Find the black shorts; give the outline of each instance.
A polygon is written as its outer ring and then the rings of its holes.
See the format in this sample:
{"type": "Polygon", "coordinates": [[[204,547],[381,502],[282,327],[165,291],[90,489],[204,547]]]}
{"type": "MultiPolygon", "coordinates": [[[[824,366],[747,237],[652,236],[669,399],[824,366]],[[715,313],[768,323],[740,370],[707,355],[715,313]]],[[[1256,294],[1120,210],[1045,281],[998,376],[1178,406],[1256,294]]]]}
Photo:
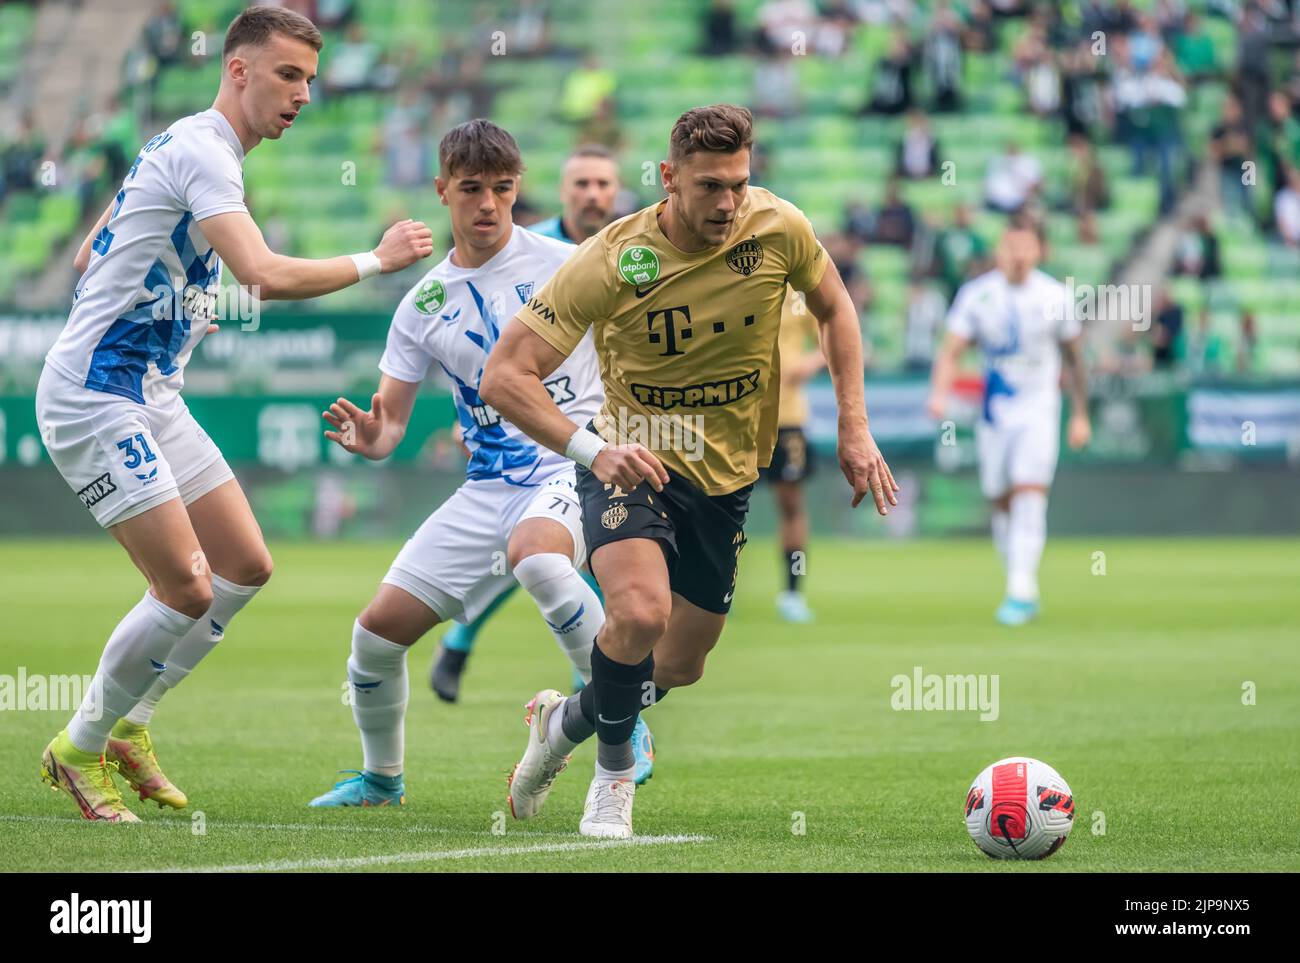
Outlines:
{"type": "Polygon", "coordinates": [[[703,610],[725,615],[729,611],[735,586],[739,555],[747,541],[743,529],[753,483],[727,495],[709,496],[685,478],[669,470],[670,482],[658,493],[645,482],[628,491],[604,484],[589,470],[579,465],[577,469],[577,489],[581,500],[584,537],[589,558],[602,545],[628,538],[656,539],[664,547],[672,591],[703,610]]]}
{"type": "Polygon", "coordinates": [[[801,482],[810,477],[813,472],[813,456],[803,429],[798,427],[784,427],[779,429],[772,460],[769,467],[761,470],[762,478],[768,482],[801,482]]]}

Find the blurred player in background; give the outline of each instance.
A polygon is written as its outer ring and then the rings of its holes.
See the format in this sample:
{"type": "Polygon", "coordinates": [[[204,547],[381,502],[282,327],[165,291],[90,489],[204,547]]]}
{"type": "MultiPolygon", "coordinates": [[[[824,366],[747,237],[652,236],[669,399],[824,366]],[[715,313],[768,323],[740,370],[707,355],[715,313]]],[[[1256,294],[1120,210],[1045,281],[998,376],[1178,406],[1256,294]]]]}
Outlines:
{"type": "MultiPolygon", "coordinates": [[[[530,226],[531,231],[575,245],[594,235],[612,221],[620,185],[617,162],[612,152],[604,145],[593,144],[577,147],[563,165],[560,193],[562,214],[530,226]]],[[[465,665],[483,626],[513,593],[517,585],[512,582],[503,592],[490,602],[481,615],[467,623],[454,623],[444,635],[430,673],[430,685],[443,701],[455,702],[458,698],[465,665]]],[[[636,782],[641,785],[653,775],[654,739],[643,720],[639,719],[633,738],[636,756],[636,782]]],[[[576,692],[586,682],[575,670],[573,683],[576,692]]],[[[599,590],[592,576],[584,571],[584,577],[599,596],[599,590]]]]}
{"type": "Polygon", "coordinates": [[[804,483],[813,471],[813,455],[804,430],[809,413],[805,384],[827,365],[818,343],[817,319],[808,311],[803,294],[790,289],[783,304],[778,344],[780,375],[780,398],[777,417],[778,431],[771,464],[760,473],[775,489],[779,516],[779,535],[785,562],[786,587],[776,597],[778,613],[788,623],[810,623],[814,616],[799,586],[799,581],[807,572],[808,521],[804,495],[804,483]]]}
{"type": "Polygon", "coordinates": [[[1038,569],[1046,539],[1047,493],[1054,476],[1059,453],[1062,366],[1069,384],[1070,406],[1067,439],[1072,448],[1082,448],[1091,439],[1081,328],[1065,285],[1036,268],[1042,258],[1042,240],[1032,227],[1014,224],[1003,235],[996,252],[996,267],[961,286],[948,315],[948,333],[933,366],[929,414],[942,420],[962,352],[976,344],[987,362],[983,406],[976,433],[981,490],[991,503],[993,542],[1006,567],[1006,592],[995,618],[1004,625],[1022,625],[1039,615],[1038,569]]]}
{"type": "Polygon", "coordinates": [[[431,232],[422,224],[405,220],[388,229],[375,251],[314,261],[273,254],[244,204],[242,159],[265,138],[279,139],[310,100],[309,85],[316,75],[321,36],[309,19],[285,10],[255,6],[236,17],[226,33],[221,84],[213,108],[180,120],[144,145],[115,198],[81,246],[75,261],[80,274],[69,319],[47,357],[37,391],[37,417],[51,460],[97,521],[117,538],[150,585],[142,600],[120,621],[107,642],[89,695],[42,755],[42,777],[74,798],[86,819],[137,822],[109,775],[114,769],[140,797],[180,809],[188,799],[161,771],[147,726],[162,695],[182,681],[222,638],[231,621],[270,577],[272,561],[242,489],[216,446],[193,418],[180,395],[184,368],[197,344],[209,330],[224,264],[262,299],[304,299],[331,293],[375,274],[399,270],[432,253],[431,232]]]}
{"type": "MultiPolygon", "coordinates": [[[[348,669],[354,717],[363,747],[363,770],[312,801],[314,807],[404,804],[404,722],[408,695],[407,650],[440,621],[473,620],[515,579],[530,593],[558,643],[582,678],[589,679],[592,642],[604,619],[600,601],[578,572],[586,556],[572,460],[536,445],[480,398],[479,385],[485,364],[512,316],[574,251],[571,245],[516,227],[511,219],[523,165],[515,138],[495,124],[479,118],[451,129],[440,142],[437,190],[450,215],[455,248],[406,295],[394,314],[379,367],[383,375],[368,412],[341,398],[323,415],[332,428],[325,436],[348,450],[376,461],[388,457],[403,438],[421,384],[435,365],[450,378],[464,442],[471,454],[464,483],[422,524],[397,556],[373,599],[354,623],[348,669]]],[[[546,380],[547,395],[576,427],[589,421],[603,400],[593,345],[589,338],[546,380]]]]}
{"type": "Polygon", "coordinates": [[[695,683],[721,634],[734,594],[749,498],[760,466],[769,463],[776,435],[776,395],[771,380],[786,284],[802,292],[819,323],[839,406],[839,458],[857,504],[870,491],[882,515],[898,490],[867,428],[859,322],[850,297],[803,212],[764,189],[749,186],[753,123],[749,111],[731,104],[689,110],[676,121],[660,171],[667,199],[617,221],[579,248],[509,325],[483,376],[483,395],[512,423],[550,449],[574,457],[592,568],[607,596],[607,620],[592,649],[592,683],[568,699],[553,689],[539,691],[530,705],[528,746],[511,776],[511,808],[518,819],[538,813],[573,747],[596,734],[598,757],[578,830],[589,837],[631,838],[634,794],[632,732],[638,713],[677,687],[695,683]],[[544,388],[546,378],[594,333],[607,400],[592,425],[575,430],[544,388]]]}

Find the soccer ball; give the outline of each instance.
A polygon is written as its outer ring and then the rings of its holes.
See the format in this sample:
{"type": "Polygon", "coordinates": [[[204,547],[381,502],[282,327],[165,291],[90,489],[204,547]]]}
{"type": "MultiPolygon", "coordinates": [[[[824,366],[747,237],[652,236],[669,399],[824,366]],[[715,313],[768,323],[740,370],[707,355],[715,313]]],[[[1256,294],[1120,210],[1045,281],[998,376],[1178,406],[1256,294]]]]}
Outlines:
{"type": "Polygon", "coordinates": [[[994,763],[981,772],[970,787],[965,804],[966,827],[975,844],[989,857],[1003,859],[1043,859],[1053,854],[1063,845],[1073,826],[1074,802],[1070,787],[1053,768],[1040,761],[1025,757],[1010,757],[994,763]]]}

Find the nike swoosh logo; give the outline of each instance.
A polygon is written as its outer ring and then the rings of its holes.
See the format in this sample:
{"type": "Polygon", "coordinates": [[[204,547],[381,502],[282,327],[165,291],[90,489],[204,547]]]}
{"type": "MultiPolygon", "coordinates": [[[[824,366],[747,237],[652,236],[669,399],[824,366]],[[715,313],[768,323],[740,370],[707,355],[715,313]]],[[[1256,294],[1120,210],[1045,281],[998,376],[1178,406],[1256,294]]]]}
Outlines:
{"type": "Polygon", "coordinates": [[[728,604],[732,599],[734,592],[728,592],[723,600],[724,604],[728,604]]]}
{"type": "Polygon", "coordinates": [[[635,290],[635,294],[638,299],[645,297],[666,280],[667,279],[661,279],[644,288],[642,286],[638,285],[635,290]]]}
{"type": "Polygon", "coordinates": [[[598,721],[607,724],[617,724],[628,721],[633,718],[633,714],[619,720],[611,720],[607,719],[598,713],[598,721]]]}

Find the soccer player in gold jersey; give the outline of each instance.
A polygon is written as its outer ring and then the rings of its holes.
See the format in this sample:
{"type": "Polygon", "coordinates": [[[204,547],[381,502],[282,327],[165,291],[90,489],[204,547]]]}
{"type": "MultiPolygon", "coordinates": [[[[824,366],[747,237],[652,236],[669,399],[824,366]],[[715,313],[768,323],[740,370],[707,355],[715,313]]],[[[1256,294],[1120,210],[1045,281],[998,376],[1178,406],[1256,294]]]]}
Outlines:
{"type": "Polygon", "coordinates": [[[732,598],[750,491],[775,446],[780,379],[777,339],[787,284],[802,293],[817,322],[838,405],[838,455],[855,506],[869,493],[883,516],[899,490],[869,431],[863,392],[861,336],[856,312],[840,278],[802,211],[766,190],[749,186],[752,116],[740,106],[717,105],[689,110],[675,123],[660,172],[667,199],[613,223],[581,245],[505,328],[480,382],[481,397],[528,436],[576,461],[591,567],[607,598],[607,620],[592,650],[592,683],[570,699],[545,689],[530,703],[528,748],[511,776],[511,809],[521,818],[537,813],[576,744],[595,734],[599,738],[596,768],[579,829],[586,836],[625,838],[632,836],[633,762],[629,738],[639,711],[701,677],[706,658],[721,634],[732,598]],[[591,426],[576,425],[563,415],[542,383],[591,328],[607,400],[591,426]]]}

